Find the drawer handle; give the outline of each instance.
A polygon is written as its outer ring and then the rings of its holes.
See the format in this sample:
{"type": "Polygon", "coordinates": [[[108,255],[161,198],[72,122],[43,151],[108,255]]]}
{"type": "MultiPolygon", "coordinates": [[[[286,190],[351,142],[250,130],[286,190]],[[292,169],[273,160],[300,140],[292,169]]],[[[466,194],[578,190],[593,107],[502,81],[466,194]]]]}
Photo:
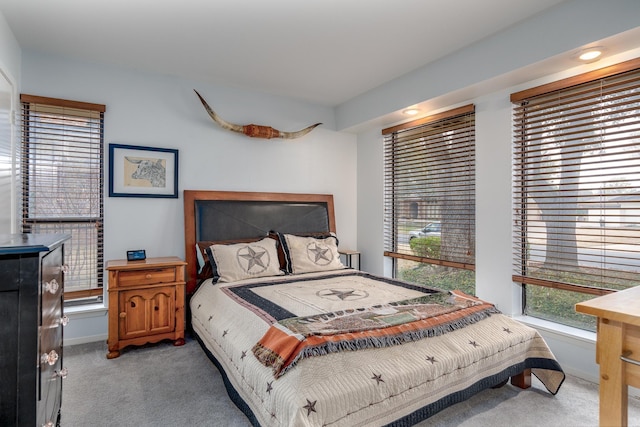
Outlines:
{"type": "Polygon", "coordinates": [[[68,370],[67,368],[63,368],[58,371],[54,371],[53,377],[55,378],[60,377],[58,378],[66,379],[66,378],[68,374],[68,370]]]}
{"type": "Polygon", "coordinates": [[[46,363],[50,365],[50,366],[54,365],[57,361],[59,357],[56,351],[52,350],[48,353],[44,353],[41,358],[41,363],[46,363]]]}
{"type": "Polygon", "coordinates": [[[49,292],[52,294],[56,294],[60,287],[56,279],[53,279],[49,282],[45,282],[44,287],[45,291],[49,292]]]}
{"type": "Polygon", "coordinates": [[[60,318],[59,323],[59,324],[66,327],[70,320],[69,320],[68,316],[64,315],[60,318]]]}
{"type": "Polygon", "coordinates": [[[632,359],[628,356],[631,356],[632,352],[630,351],[625,351],[620,357],[622,361],[633,364],[639,366],[640,366],[640,361],[633,359],[632,359]]]}
{"type": "Polygon", "coordinates": [[[151,279],[153,277],[151,273],[150,275],[149,273],[145,275],[146,280],[147,279],[151,279]]]}

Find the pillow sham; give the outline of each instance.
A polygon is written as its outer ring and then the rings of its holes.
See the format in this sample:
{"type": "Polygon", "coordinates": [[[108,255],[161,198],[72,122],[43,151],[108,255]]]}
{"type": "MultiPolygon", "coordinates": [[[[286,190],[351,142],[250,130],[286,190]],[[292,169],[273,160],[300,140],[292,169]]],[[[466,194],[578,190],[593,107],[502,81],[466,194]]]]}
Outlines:
{"type": "MultiPolygon", "coordinates": [[[[207,250],[210,246],[215,244],[226,245],[240,243],[252,243],[262,239],[265,237],[254,237],[256,238],[251,238],[223,241],[200,241],[196,243],[196,254],[198,265],[198,279],[203,280],[213,277],[213,270],[210,262],[209,261],[209,257],[207,250]]],[[[271,238],[279,242],[277,236],[268,236],[271,238]]],[[[282,269],[282,262],[281,267],[282,269]]]]}
{"type": "Polygon", "coordinates": [[[277,241],[268,237],[266,237],[258,241],[246,243],[226,244],[213,244],[206,249],[207,256],[212,268],[212,274],[214,282],[230,282],[257,277],[275,276],[284,274],[280,269],[277,250],[277,241]]]}
{"type": "MultiPolygon", "coordinates": [[[[268,237],[275,239],[278,243],[277,247],[278,249],[278,256],[280,264],[280,268],[287,274],[291,273],[287,267],[288,262],[290,265],[288,258],[285,254],[282,241],[284,240],[283,233],[271,230],[268,233],[268,237]]],[[[307,237],[326,238],[331,236],[336,237],[336,245],[337,243],[337,238],[334,233],[328,232],[308,232],[304,233],[297,233],[293,235],[301,237],[307,237]]]]}
{"type": "Polygon", "coordinates": [[[327,271],[346,268],[342,263],[338,251],[338,242],[337,237],[333,233],[327,237],[299,236],[290,234],[277,233],[278,235],[285,259],[285,272],[292,274],[299,274],[320,271],[327,271]]]}

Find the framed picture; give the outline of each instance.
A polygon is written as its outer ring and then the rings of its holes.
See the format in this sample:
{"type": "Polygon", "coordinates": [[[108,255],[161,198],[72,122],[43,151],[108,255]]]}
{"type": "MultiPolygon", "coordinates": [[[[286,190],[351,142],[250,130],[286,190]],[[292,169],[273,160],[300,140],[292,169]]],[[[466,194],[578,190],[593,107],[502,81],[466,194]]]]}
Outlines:
{"type": "Polygon", "coordinates": [[[141,197],[164,198],[178,198],[178,150],[170,149],[114,144],[109,144],[109,197],[141,197]]]}

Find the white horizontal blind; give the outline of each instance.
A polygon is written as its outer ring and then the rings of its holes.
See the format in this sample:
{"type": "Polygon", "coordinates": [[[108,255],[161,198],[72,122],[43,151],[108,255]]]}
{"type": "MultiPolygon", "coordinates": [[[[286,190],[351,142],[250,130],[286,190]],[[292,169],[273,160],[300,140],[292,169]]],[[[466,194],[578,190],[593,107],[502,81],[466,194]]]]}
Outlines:
{"type": "Polygon", "coordinates": [[[516,96],[513,115],[515,130],[514,163],[514,280],[522,283],[554,287],[597,295],[612,289],[623,289],[640,284],[640,141],[640,70],[636,69],[565,87],[523,97],[516,96]]]}
{"type": "Polygon", "coordinates": [[[396,127],[384,130],[384,149],[385,179],[384,183],[385,255],[394,257],[448,266],[474,269],[475,259],[475,117],[473,104],[461,108],[396,127]],[[435,224],[436,233],[428,232],[427,236],[440,237],[440,249],[431,254],[418,254],[411,249],[410,241],[412,234],[428,224],[435,224]]]}
{"type": "Polygon", "coordinates": [[[22,127],[23,133],[21,158],[22,162],[22,221],[23,233],[69,233],[73,237],[65,246],[65,263],[71,268],[65,275],[65,298],[101,296],[103,265],[103,122],[104,106],[26,95],[22,95],[22,127]]]}

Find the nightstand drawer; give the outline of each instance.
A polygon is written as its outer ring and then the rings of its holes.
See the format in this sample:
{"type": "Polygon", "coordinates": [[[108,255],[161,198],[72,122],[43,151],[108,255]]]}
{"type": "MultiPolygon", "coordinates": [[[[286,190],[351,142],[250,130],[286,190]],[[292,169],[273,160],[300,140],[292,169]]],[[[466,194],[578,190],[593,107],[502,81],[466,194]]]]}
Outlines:
{"type": "Polygon", "coordinates": [[[118,274],[118,286],[133,286],[160,283],[168,283],[176,281],[176,270],[174,266],[169,268],[146,269],[140,270],[120,271],[118,274]]]}

